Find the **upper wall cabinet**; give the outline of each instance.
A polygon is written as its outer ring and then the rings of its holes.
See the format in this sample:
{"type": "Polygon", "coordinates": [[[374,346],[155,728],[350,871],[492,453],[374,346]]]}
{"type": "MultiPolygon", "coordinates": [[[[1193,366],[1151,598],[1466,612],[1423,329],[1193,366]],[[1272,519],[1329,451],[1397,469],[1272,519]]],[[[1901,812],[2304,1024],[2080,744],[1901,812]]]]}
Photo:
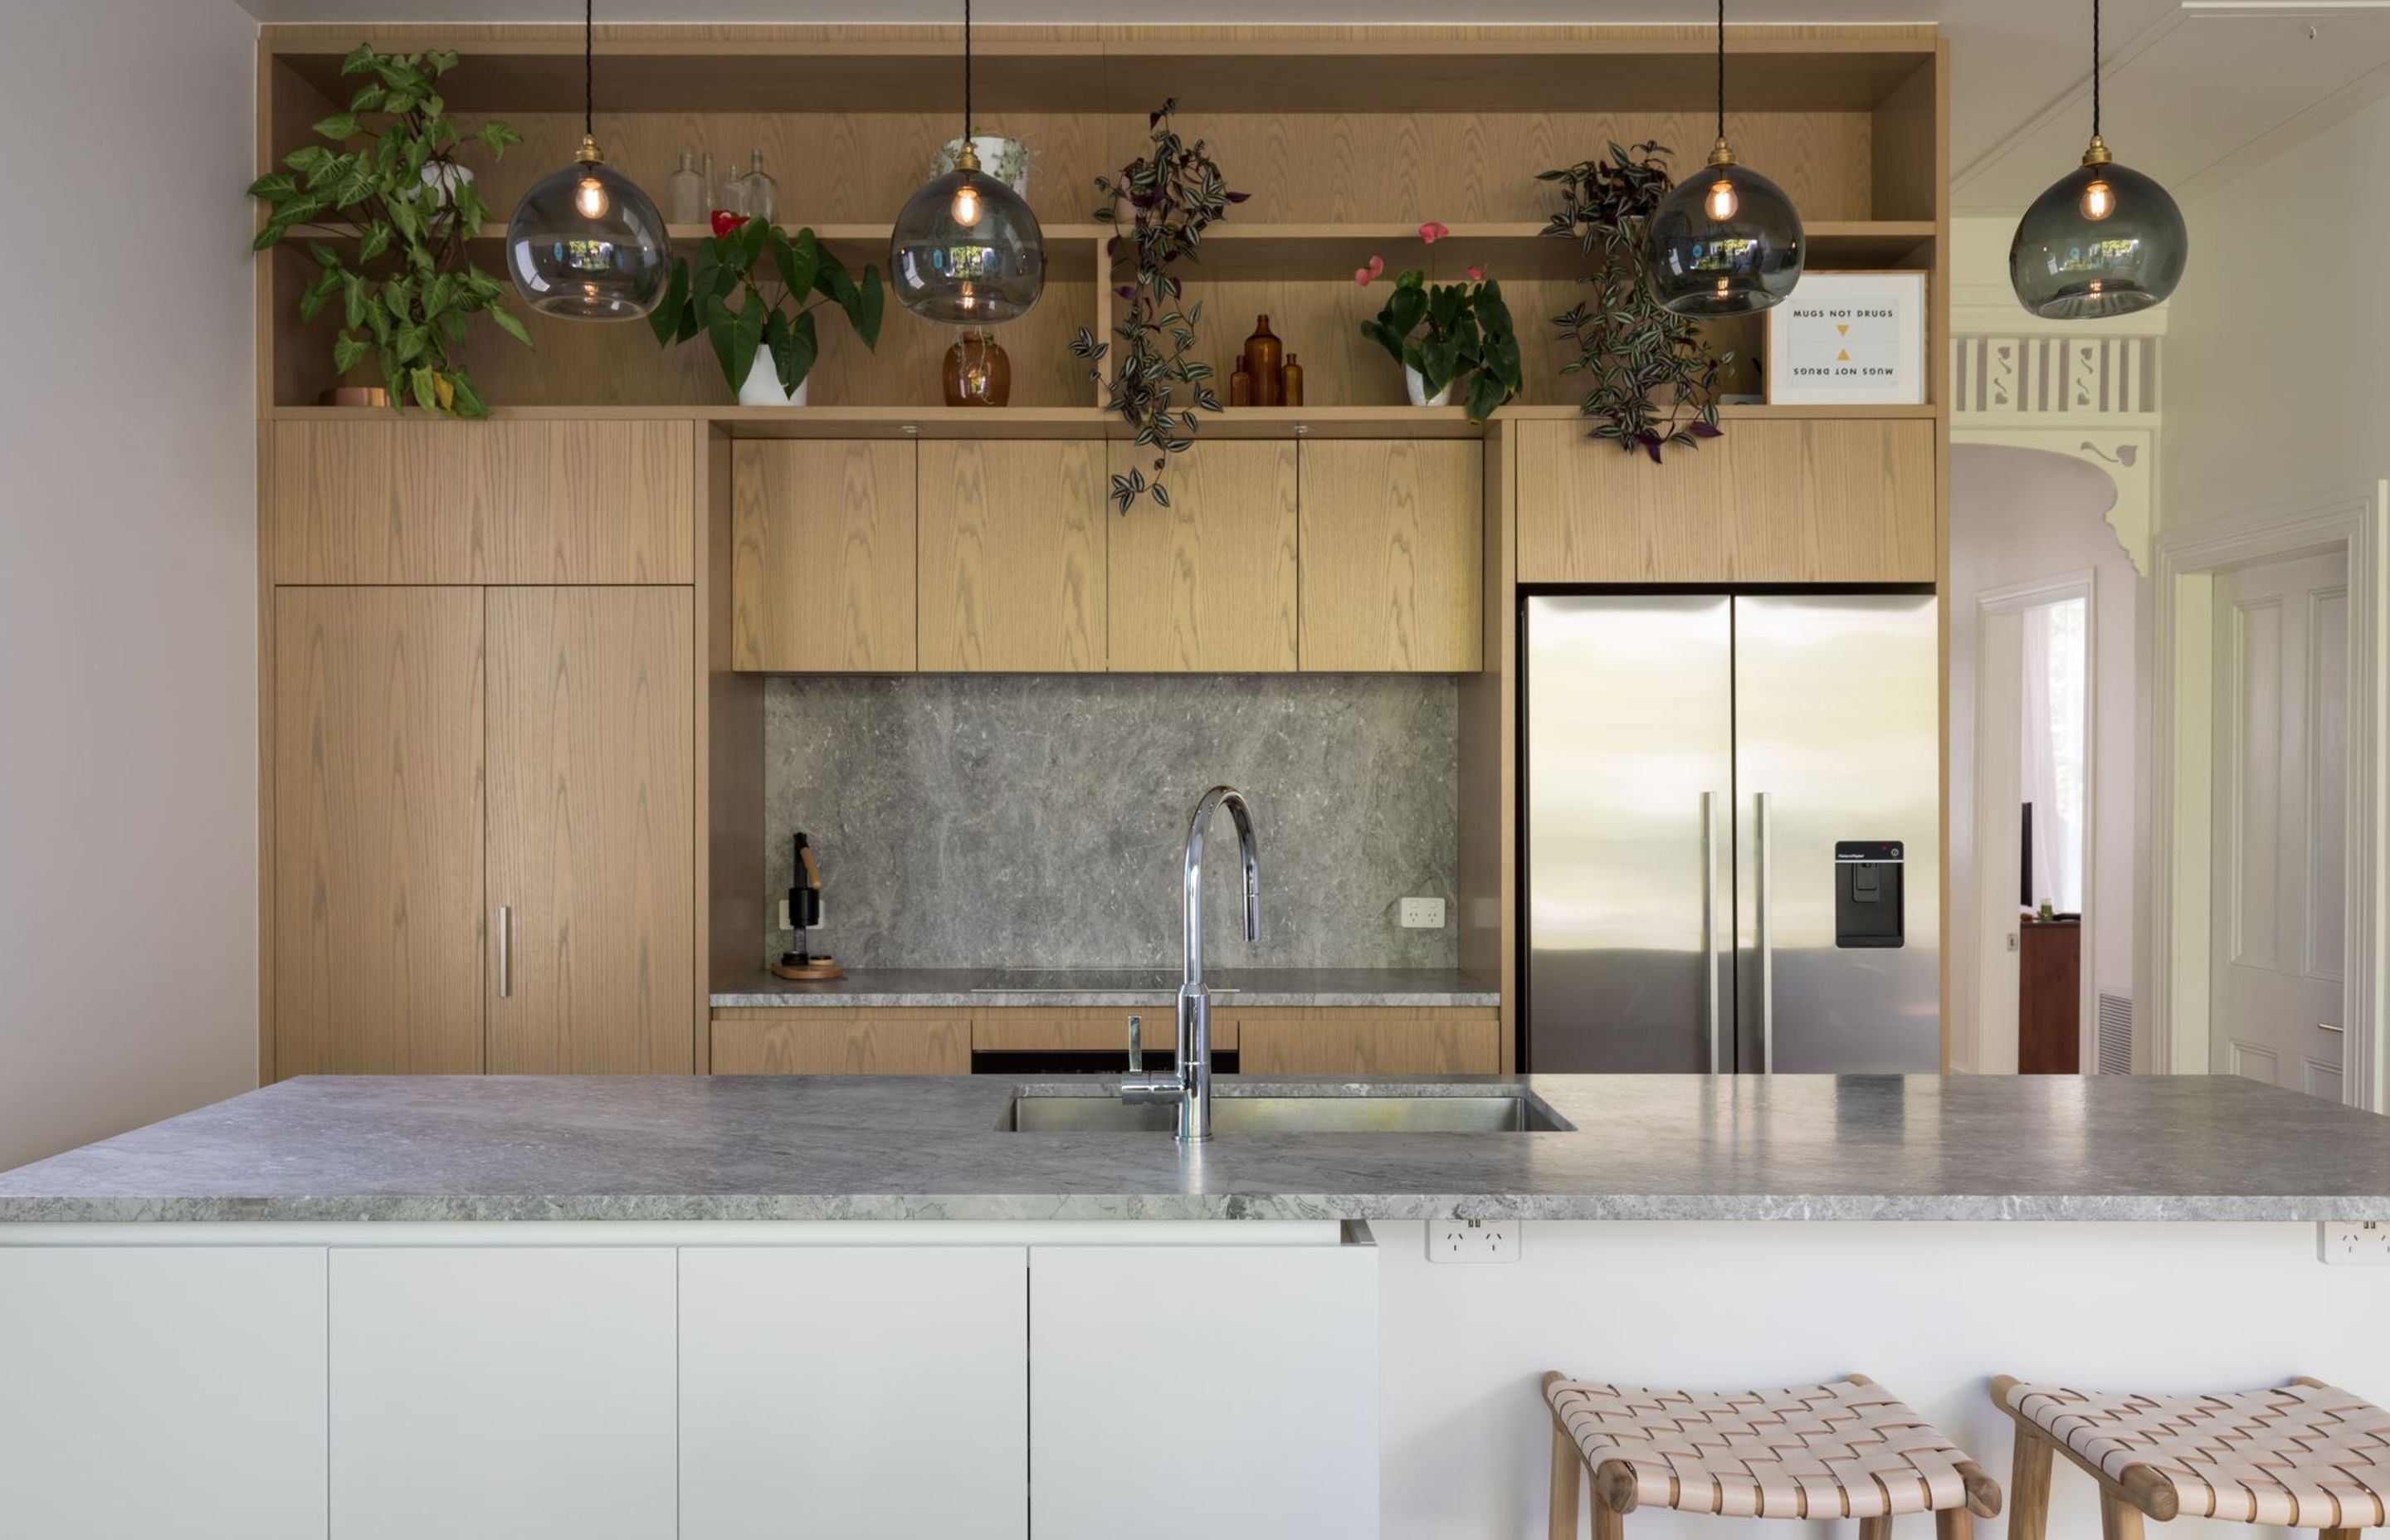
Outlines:
{"type": "Polygon", "coordinates": [[[371,414],[353,419],[280,422],[272,429],[269,560],[274,584],[689,584],[693,579],[694,429],[687,422],[613,420],[448,422],[371,414]]]}
{"type": "Polygon", "coordinates": [[[1482,445],[1474,441],[1346,440],[1305,443],[1301,454],[1301,668],[1313,672],[1476,672],[1481,666],[1482,445]]]}
{"type": "MultiPolygon", "coordinates": [[[[1294,443],[1211,441],[1176,456],[1165,480],[1172,498],[1167,508],[1145,500],[1109,525],[1109,667],[1117,672],[1287,672],[1297,666],[1297,454],[1294,443]]],[[[1109,446],[1112,475],[1147,468],[1152,452],[1119,442],[1109,446]]]]}
{"type": "Polygon", "coordinates": [[[928,672],[1081,672],[1105,668],[1106,502],[1103,443],[1086,442],[941,440],[919,444],[919,668],[928,672]]]}
{"type": "Polygon", "coordinates": [[[1575,420],[1526,421],[1518,425],[1518,577],[1522,583],[1934,582],[1936,574],[1936,426],[1931,419],[1826,418],[1729,420],[1724,435],[1695,449],[1670,449],[1663,465],[1587,436],[1575,420]]]}
{"type": "Polygon", "coordinates": [[[910,672],[916,667],[916,448],[908,440],[741,442],[734,450],[733,645],[735,668],[776,672],[910,672]]]}

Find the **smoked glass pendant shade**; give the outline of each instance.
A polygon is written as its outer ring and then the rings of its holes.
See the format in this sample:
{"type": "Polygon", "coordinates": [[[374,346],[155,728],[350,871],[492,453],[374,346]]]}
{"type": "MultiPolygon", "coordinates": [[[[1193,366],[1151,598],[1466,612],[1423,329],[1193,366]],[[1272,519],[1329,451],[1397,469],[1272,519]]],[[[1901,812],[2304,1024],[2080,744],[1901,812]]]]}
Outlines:
{"type": "Polygon", "coordinates": [[[984,173],[967,148],[954,170],[925,184],[906,204],[893,226],[889,259],[892,289],[904,306],[935,324],[981,327],[1015,320],[1034,307],[1042,294],[1047,271],[1041,227],[1024,199],[1008,185],[984,173]]]}
{"type": "Polygon", "coordinates": [[[664,219],[651,199],[634,183],[601,161],[594,141],[585,138],[580,160],[537,182],[516,208],[507,234],[507,263],[517,291],[536,313],[567,319],[631,320],[646,315],[662,300],[671,267],[671,247],[664,219]]]}
{"type": "Polygon", "coordinates": [[[1790,199],[1769,179],[1735,162],[1722,139],[1709,164],[1673,189],[1651,217],[1647,267],[1656,299],[1672,314],[1697,316],[1736,315],[1768,309],[1789,295],[1798,282],[1805,256],[1802,222],[1790,199]]]}
{"type": "Polygon", "coordinates": [[[2127,315],[2161,303],[2176,290],[2188,260],[2188,233],[2178,204],[2156,181],[2109,160],[2104,146],[2096,142],[2085,163],[2049,188],[2032,204],[2015,231],[2009,258],[2012,285],[2021,303],[2037,316],[2059,321],[2127,315]]]}

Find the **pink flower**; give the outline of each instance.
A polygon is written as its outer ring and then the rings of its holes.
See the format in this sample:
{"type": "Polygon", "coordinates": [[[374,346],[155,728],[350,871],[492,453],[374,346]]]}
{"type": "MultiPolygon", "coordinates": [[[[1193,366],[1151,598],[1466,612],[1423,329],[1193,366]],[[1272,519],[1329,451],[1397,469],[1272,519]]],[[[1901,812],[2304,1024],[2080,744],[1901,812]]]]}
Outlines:
{"type": "Polygon", "coordinates": [[[1418,230],[1423,242],[1432,244],[1449,234],[1448,226],[1439,222],[1432,221],[1421,225],[1418,230]]]}
{"type": "Polygon", "coordinates": [[[1471,266],[1465,271],[1471,281],[1478,282],[1484,281],[1484,270],[1477,266],[1471,266]]]}
{"type": "Polygon", "coordinates": [[[1373,255],[1366,265],[1355,270],[1355,280],[1357,286],[1366,287],[1381,275],[1385,267],[1381,256],[1373,255]]]}

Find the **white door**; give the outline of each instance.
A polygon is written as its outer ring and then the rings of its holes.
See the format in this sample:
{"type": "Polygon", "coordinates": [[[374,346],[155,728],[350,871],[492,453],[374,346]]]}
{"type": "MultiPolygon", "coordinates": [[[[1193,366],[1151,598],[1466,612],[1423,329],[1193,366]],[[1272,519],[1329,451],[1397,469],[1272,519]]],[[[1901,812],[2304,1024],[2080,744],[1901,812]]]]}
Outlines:
{"type": "Polygon", "coordinates": [[[2347,738],[2346,563],[2344,554],[2285,559],[2217,574],[2215,584],[2215,705],[2211,1020],[2212,1068],[2336,1100],[2343,1098],[2342,978],[2347,738]]]}
{"type": "Polygon", "coordinates": [[[648,1540],[673,1536],[676,1528],[675,1254],[666,1248],[335,1248],[330,1260],[330,1534],[333,1540],[648,1540]]]}
{"type": "Polygon", "coordinates": [[[680,1251],[680,1540],[751,1540],[759,1536],[872,1537],[876,1540],[1021,1540],[1028,1529],[1028,1253],[1022,1247],[687,1248],[680,1251]]]}

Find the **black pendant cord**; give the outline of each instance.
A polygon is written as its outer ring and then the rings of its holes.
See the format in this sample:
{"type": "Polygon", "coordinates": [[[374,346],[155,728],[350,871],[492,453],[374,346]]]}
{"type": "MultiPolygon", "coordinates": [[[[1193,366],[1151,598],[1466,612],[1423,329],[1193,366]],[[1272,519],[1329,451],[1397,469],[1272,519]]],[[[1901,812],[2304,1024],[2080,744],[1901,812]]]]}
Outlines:
{"type": "Polygon", "coordinates": [[[585,136],[594,137],[594,0],[585,0],[585,136]]]}
{"type": "Polygon", "coordinates": [[[973,148],[972,106],[972,60],[971,9],[970,0],[964,0],[964,126],[963,140],[967,149],[973,148]]]}
{"type": "Polygon", "coordinates": [[[1716,101],[1717,138],[1722,142],[1726,137],[1726,73],[1725,0],[1717,0],[1716,101]]]}
{"type": "Polygon", "coordinates": [[[2093,59],[2092,77],[2093,136],[2096,140],[2101,135],[2101,0],[2092,0],[2092,43],[2093,59]]]}

